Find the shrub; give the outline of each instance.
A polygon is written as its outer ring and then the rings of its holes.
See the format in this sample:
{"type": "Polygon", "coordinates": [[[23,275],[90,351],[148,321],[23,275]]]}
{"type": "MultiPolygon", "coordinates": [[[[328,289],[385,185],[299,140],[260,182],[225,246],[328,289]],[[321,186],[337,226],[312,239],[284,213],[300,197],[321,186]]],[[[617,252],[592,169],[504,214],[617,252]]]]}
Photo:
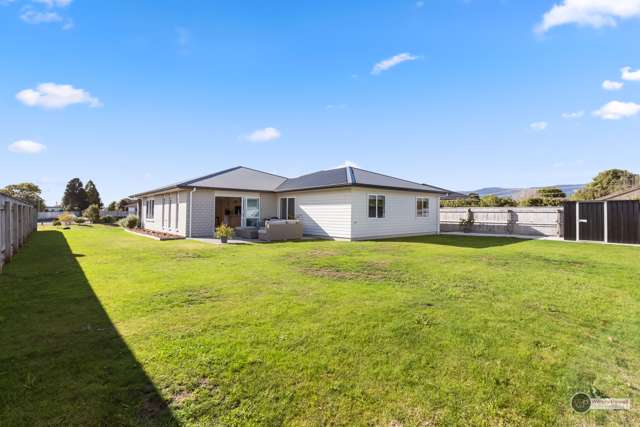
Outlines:
{"type": "Polygon", "coordinates": [[[216,228],[215,233],[217,238],[221,238],[225,237],[228,238],[232,236],[234,231],[234,229],[226,224],[223,224],[216,228]]]}
{"type": "Polygon", "coordinates": [[[112,224],[115,222],[115,218],[112,216],[111,216],[108,215],[101,218],[101,222],[105,224],[112,224]]]}
{"type": "Polygon", "coordinates": [[[524,199],[520,201],[521,206],[526,207],[540,207],[545,205],[544,200],[544,199],[537,197],[533,197],[525,199],[524,199]]]}
{"type": "Polygon", "coordinates": [[[75,215],[69,212],[63,212],[62,214],[58,216],[57,220],[63,224],[67,225],[72,223],[75,219],[75,215]]]}
{"type": "Polygon", "coordinates": [[[59,219],[55,219],[52,224],[54,226],[61,226],[62,224],[60,220],[59,219]]]}
{"type": "Polygon", "coordinates": [[[91,204],[83,213],[84,217],[85,217],[94,223],[98,223],[100,220],[100,209],[99,205],[95,204],[91,204]]]}
{"type": "Polygon", "coordinates": [[[75,221],[76,224],[83,224],[87,221],[86,218],[82,217],[75,217],[74,221],[75,221]]]}
{"type": "Polygon", "coordinates": [[[130,229],[135,228],[138,226],[138,217],[135,215],[128,215],[128,216],[120,220],[119,223],[122,227],[130,229]]]}

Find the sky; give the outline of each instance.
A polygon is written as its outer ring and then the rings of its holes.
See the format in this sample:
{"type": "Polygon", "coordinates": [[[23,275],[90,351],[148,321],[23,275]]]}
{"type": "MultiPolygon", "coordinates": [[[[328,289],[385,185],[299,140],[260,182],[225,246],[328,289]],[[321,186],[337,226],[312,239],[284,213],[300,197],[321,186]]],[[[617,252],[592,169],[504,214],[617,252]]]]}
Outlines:
{"type": "Polygon", "coordinates": [[[190,1],[0,0],[0,186],[27,181],[38,183],[48,204],[59,202],[68,179],[94,180],[105,204],[137,192],[240,165],[290,177],[347,164],[399,177],[457,190],[471,190],[489,186],[520,187],[586,183],[599,171],[618,167],[640,172],[640,0],[406,0],[354,2],[336,1],[190,1]]]}

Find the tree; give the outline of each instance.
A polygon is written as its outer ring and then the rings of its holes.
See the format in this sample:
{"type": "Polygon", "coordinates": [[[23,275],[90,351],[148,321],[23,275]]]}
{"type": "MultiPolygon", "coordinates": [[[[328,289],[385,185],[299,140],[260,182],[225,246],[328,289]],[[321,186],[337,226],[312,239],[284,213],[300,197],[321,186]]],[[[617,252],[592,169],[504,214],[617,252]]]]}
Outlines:
{"type": "Polygon", "coordinates": [[[100,220],[100,206],[96,204],[92,204],[83,212],[83,216],[90,220],[93,223],[98,223],[100,220]]]}
{"type": "Polygon", "coordinates": [[[578,200],[594,200],[608,195],[612,193],[629,187],[638,181],[639,176],[634,174],[627,170],[615,169],[610,169],[601,172],[587,185],[574,194],[573,199],[578,200]]]}
{"type": "Polygon", "coordinates": [[[87,195],[82,183],[82,181],[78,178],[73,178],[68,182],[63,196],[62,203],[64,208],[68,210],[78,210],[82,211],[89,206],[87,195]]]}
{"type": "Polygon", "coordinates": [[[2,193],[20,200],[37,208],[38,211],[45,211],[45,202],[41,195],[41,190],[37,184],[25,182],[23,183],[9,185],[0,190],[0,193],[2,193]]]}
{"type": "Polygon", "coordinates": [[[91,179],[85,184],[85,189],[87,196],[87,198],[89,205],[97,205],[100,209],[103,205],[103,204],[100,198],[100,195],[95,185],[91,179]]]}
{"type": "Polygon", "coordinates": [[[559,188],[555,187],[547,187],[545,188],[541,188],[537,190],[537,196],[543,198],[558,198],[562,199],[566,198],[566,194],[559,188]]]}
{"type": "Polygon", "coordinates": [[[127,205],[130,204],[131,200],[126,198],[122,199],[118,202],[118,209],[122,211],[128,210],[127,209],[127,205]]]}
{"type": "Polygon", "coordinates": [[[118,209],[116,201],[113,201],[108,205],[107,210],[110,211],[116,211],[118,209]]]}

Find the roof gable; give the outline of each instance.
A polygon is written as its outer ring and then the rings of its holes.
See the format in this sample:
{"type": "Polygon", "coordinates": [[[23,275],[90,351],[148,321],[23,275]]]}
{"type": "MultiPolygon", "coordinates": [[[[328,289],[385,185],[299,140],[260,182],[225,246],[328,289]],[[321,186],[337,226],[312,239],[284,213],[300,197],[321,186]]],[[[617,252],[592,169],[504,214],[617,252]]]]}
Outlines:
{"type": "Polygon", "coordinates": [[[261,191],[273,191],[281,184],[286,181],[287,178],[256,170],[244,167],[238,167],[227,170],[206,176],[183,182],[177,186],[185,186],[206,187],[222,189],[237,189],[261,191]]]}

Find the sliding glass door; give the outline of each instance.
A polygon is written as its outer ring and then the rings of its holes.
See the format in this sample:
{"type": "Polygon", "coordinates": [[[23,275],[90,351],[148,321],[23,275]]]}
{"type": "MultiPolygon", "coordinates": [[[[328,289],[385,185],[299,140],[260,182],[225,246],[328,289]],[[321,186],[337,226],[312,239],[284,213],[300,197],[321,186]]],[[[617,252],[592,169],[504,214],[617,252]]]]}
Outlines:
{"type": "Polygon", "coordinates": [[[250,227],[256,227],[259,225],[260,213],[260,198],[245,198],[245,226],[250,227]]]}

